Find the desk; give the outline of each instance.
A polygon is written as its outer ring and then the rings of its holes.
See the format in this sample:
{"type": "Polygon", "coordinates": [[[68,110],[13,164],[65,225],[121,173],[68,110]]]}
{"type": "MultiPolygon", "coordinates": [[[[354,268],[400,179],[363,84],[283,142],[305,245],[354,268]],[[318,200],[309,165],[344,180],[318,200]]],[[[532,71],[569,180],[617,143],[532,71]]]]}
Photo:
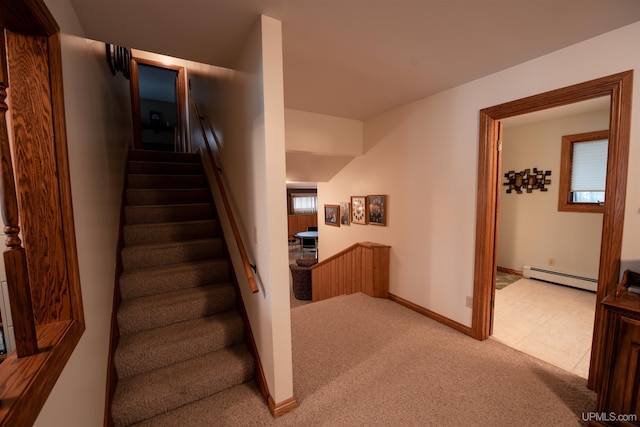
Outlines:
{"type": "Polygon", "coordinates": [[[300,251],[301,259],[303,256],[303,239],[305,238],[310,239],[308,238],[313,238],[315,243],[315,247],[314,247],[316,255],[316,259],[318,256],[318,247],[317,249],[318,232],[316,231],[302,231],[304,232],[299,232],[294,235],[299,238],[300,238],[300,251]]]}

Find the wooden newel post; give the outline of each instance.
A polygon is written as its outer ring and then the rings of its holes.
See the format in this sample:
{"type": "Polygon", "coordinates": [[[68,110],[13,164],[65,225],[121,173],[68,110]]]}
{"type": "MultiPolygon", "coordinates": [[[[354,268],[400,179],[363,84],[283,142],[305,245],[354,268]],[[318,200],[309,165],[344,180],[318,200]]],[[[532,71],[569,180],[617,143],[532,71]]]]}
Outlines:
{"type": "Polygon", "coordinates": [[[0,189],[1,193],[0,206],[5,229],[7,250],[3,253],[16,342],[16,349],[18,357],[28,356],[38,352],[37,338],[25,252],[19,234],[20,230],[15,182],[7,127],[6,114],[8,110],[7,100],[8,76],[6,64],[5,42],[4,33],[0,31],[0,189]]]}

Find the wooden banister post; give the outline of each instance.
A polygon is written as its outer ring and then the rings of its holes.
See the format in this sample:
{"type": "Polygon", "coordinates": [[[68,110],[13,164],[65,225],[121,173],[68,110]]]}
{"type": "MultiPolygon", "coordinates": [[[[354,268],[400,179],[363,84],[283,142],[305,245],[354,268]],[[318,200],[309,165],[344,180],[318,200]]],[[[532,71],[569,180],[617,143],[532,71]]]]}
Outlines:
{"type": "Polygon", "coordinates": [[[16,342],[16,349],[18,357],[28,356],[38,352],[37,338],[25,252],[19,235],[20,231],[17,199],[12,161],[7,125],[6,114],[8,110],[7,100],[8,78],[4,32],[0,36],[0,188],[1,192],[0,205],[5,231],[7,238],[5,243],[8,249],[4,253],[4,260],[16,342]]]}

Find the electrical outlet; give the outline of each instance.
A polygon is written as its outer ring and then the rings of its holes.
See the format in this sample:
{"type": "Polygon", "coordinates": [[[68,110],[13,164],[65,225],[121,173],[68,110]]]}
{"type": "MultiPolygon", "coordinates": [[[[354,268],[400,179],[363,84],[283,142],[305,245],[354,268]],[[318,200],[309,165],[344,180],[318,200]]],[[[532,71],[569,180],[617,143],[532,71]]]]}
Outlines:
{"type": "Polygon", "coordinates": [[[467,296],[466,299],[466,307],[471,308],[472,308],[473,304],[473,298],[471,296],[467,296]]]}
{"type": "Polygon", "coordinates": [[[548,261],[548,265],[551,266],[555,266],[556,261],[555,258],[549,258],[548,261]]]}

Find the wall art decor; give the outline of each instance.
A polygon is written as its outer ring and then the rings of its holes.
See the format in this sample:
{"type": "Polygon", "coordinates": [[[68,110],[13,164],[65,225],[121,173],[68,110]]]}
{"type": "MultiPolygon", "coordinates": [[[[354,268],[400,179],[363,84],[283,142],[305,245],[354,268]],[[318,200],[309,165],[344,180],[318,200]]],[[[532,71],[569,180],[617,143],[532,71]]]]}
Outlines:
{"type": "Polygon", "coordinates": [[[368,195],[367,198],[367,202],[369,214],[369,223],[375,225],[386,225],[387,210],[386,197],[385,195],[368,195]]]}
{"type": "Polygon", "coordinates": [[[340,224],[345,226],[349,226],[350,225],[351,215],[350,203],[348,202],[340,202],[340,224]]]}
{"type": "Polygon", "coordinates": [[[351,196],[351,222],[355,224],[368,224],[368,207],[367,203],[366,196],[351,196]]]}
{"type": "Polygon", "coordinates": [[[526,169],[519,172],[509,171],[504,174],[506,181],[502,184],[507,187],[506,191],[507,195],[513,192],[517,194],[521,194],[524,192],[531,193],[535,190],[539,190],[543,192],[549,191],[546,186],[551,184],[551,180],[549,178],[551,175],[551,171],[543,171],[536,168],[531,169],[526,169]]]}
{"type": "Polygon", "coordinates": [[[340,205],[329,205],[325,204],[324,207],[325,224],[340,227],[340,222],[339,220],[340,216],[340,205]]]}

